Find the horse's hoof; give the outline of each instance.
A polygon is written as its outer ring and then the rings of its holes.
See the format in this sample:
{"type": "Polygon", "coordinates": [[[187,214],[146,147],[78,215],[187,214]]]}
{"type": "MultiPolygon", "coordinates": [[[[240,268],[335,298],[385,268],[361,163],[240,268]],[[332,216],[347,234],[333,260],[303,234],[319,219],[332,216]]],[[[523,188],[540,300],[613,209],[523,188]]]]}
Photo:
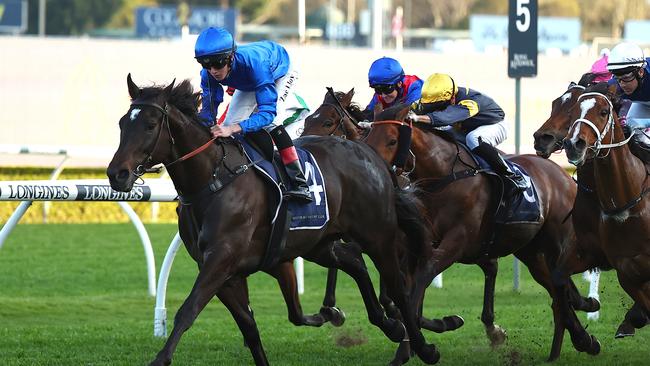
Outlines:
{"type": "Polygon", "coordinates": [[[418,357],[426,364],[434,364],[438,362],[440,358],[440,354],[435,345],[431,345],[425,344],[417,353],[418,357]]]}
{"type": "Polygon", "coordinates": [[[499,326],[495,324],[495,325],[486,328],[486,333],[490,341],[491,347],[495,347],[499,346],[504,343],[507,337],[507,334],[505,330],[499,326]]]}
{"type": "Polygon", "coordinates": [[[592,334],[591,339],[591,345],[587,351],[588,354],[593,355],[597,355],[600,353],[601,347],[600,343],[592,334]]]}
{"type": "Polygon", "coordinates": [[[410,342],[407,340],[405,340],[400,343],[396,352],[393,360],[389,364],[389,366],[399,366],[404,364],[410,360],[412,353],[410,346],[410,342]]]}
{"type": "Polygon", "coordinates": [[[446,316],[442,319],[445,324],[447,328],[447,331],[452,331],[457,329],[463,326],[464,324],[464,320],[461,316],[457,315],[453,315],[451,316],[446,316]]]}
{"type": "Polygon", "coordinates": [[[343,311],[336,307],[321,307],[320,314],[335,327],[339,327],[343,325],[346,319],[345,314],[343,311]]]}
{"type": "Polygon", "coordinates": [[[615,339],[617,339],[634,336],[635,334],[635,328],[630,324],[626,322],[623,322],[618,328],[615,335],[615,339]]]}

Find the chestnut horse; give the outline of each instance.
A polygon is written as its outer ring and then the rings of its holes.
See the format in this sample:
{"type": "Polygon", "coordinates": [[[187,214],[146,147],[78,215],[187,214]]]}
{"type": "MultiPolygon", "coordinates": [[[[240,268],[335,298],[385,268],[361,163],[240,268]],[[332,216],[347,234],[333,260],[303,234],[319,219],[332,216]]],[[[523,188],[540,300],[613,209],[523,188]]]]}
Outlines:
{"type": "MultiPolygon", "coordinates": [[[[528,172],[537,191],[542,211],[538,225],[522,224],[494,225],[493,218],[497,203],[493,196],[493,185],[488,175],[478,174],[479,169],[468,152],[444,132],[436,130],[428,124],[408,124],[403,121],[409,109],[397,106],[383,111],[376,117],[366,141],[389,163],[393,162],[400,146],[400,130],[412,133],[410,150],[414,159],[408,161],[412,166],[411,176],[416,185],[428,191],[424,197],[435,236],[436,247],[431,257],[416,277],[411,301],[418,301],[433,277],[456,262],[476,264],[506,255],[513,254],[527,265],[533,278],[545,288],[554,300],[552,305],[555,325],[552,346],[549,359],[556,359],[559,355],[565,330],[563,317],[576,315],[565,312],[551,277],[551,273],[561,252],[575,240],[572,224],[566,219],[571,210],[576,191],[576,185],[561,167],[551,161],[530,155],[518,155],[510,158],[528,172]]],[[[601,348],[594,337],[573,342],[577,350],[597,354],[601,348]]],[[[414,347],[422,340],[412,339],[411,343],[414,347]]],[[[488,284],[486,279],[486,292],[495,285],[488,284]]]]}
{"type": "MultiPolygon", "coordinates": [[[[576,168],[578,189],[572,213],[572,219],[577,238],[576,245],[567,249],[562,255],[559,261],[557,270],[563,271],[567,273],[578,273],[585,270],[598,267],[602,270],[609,270],[613,268],[609,262],[603,250],[598,228],[601,221],[601,211],[595,190],[595,180],[593,170],[593,161],[589,160],[576,168]]],[[[564,139],[567,134],[572,121],[570,114],[580,96],[584,93],[586,88],[607,92],[607,84],[591,85],[593,74],[587,73],[582,76],[578,84],[572,83],[564,93],[553,101],[551,114],[541,127],[534,133],[534,145],[538,155],[547,158],[554,152],[562,149],[564,139]]],[[[621,338],[634,335],[635,331],[633,324],[641,325],[645,316],[637,303],[628,312],[616,331],[615,338],[621,338]]],[[[572,304],[576,307],[576,303],[572,300],[572,304]]]]}
{"type": "Polygon", "coordinates": [[[650,203],[646,195],[650,190],[648,179],[650,173],[647,166],[630,151],[628,143],[633,136],[625,137],[616,112],[618,104],[617,98],[605,87],[589,89],[579,96],[575,106],[571,111],[570,117],[573,122],[563,143],[569,162],[579,167],[590,161],[593,166],[593,186],[599,207],[600,223],[594,229],[601,238],[600,243],[608,261],[616,271],[620,285],[635,302],[635,306],[642,313],[629,319],[637,329],[646,324],[650,313],[650,203]]]}
{"type": "MultiPolygon", "coordinates": [[[[112,189],[129,192],[138,178],[150,166],[160,163],[165,165],[178,192],[181,203],[179,213],[179,230],[186,248],[199,267],[199,272],[191,292],[177,312],[171,334],[151,365],[169,365],[178,342],[213,296],[219,297],[235,319],[257,365],[268,365],[254,318],[248,302],[244,278],[261,269],[272,274],[278,268],[260,268],[266,252],[266,243],[271,232],[270,200],[266,192],[268,184],[250,168],[256,163],[248,160],[239,141],[232,138],[212,138],[209,130],[200,123],[197,113],[199,94],[194,92],[188,79],[174,89],[174,81],[166,87],[138,87],[128,75],[127,83],[132,102],[127,112],[120,120],[120,144],[107,170],[112,189]]],[[[408,307],[408,290],[401,274],[398,258],[418,258],[430,244],[414,192],[396,189],[388,167],[369,147],[337,138],[309,137],[295,142],[314,156],[323,173],[330,219],[321,230],[294,230],[288,232],[285,247],[279,251],[279,263],[286,263],[299,256],[324,266],[343,269],[357,282],[371,322],[382,330],[391,340],[398,342],[404,338],[404,326],[398,321],[386,317],[378,301],[362,260],[360,248],[372,259],[387,286],[388,293],[404,316],[407,330],[419,331],[413,321],[416,312],[408,307]],[[343,237],[352,239],[360,246],[334,246],[333,241],[343,237]]],[[[437,362],[439,355],[433,346],[419,353],[426,362],[437,362]]]]}

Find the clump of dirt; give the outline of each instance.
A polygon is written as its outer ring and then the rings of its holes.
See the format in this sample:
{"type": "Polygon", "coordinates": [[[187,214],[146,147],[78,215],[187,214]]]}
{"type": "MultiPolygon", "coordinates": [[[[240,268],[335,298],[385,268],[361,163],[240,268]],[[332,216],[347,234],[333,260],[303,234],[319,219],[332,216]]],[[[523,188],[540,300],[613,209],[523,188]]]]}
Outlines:
{"type": "Polygon", "coordinates": [[[340,347],[347,348],[356,346],[364,344],[368,342],[367,337],[363,333],[361,329],[352,329],[348,330],[342,331],[334,336],[334,340],[336,345],[340,347]]]}
{"type": "Polygon", "coordinates": [[[522,364],[522,357],[521,353],[515,350],[511,350],[506,356],[505,354],[505,365],[508,366],[518,366],[522,364]]]}

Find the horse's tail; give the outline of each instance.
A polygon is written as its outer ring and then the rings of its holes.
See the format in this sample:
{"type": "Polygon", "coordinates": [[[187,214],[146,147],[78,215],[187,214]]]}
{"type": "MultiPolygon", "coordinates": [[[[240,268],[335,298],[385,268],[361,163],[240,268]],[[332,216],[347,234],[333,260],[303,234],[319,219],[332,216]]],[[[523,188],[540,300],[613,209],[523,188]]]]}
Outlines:
{"type": "Polygon", "coordinates": [[[398,225],[402,231],[406,234],[408,242],[407,250],[410,257],[416,260],[426,254],[427,246],[431,245],[432,239],[431,226],[426,215],[426,209],[418,197],[417,192],[418,188],[412,186],[408,188],[404,189],[395,186],[397,220],[398,218],[398,225]]]}

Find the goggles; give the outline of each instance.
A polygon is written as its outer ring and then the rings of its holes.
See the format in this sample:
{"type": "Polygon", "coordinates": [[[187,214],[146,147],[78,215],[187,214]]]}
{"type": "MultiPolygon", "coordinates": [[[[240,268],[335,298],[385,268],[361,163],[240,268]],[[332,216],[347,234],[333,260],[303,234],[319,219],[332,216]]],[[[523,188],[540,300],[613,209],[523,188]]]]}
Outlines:
{"type": "Polygon", "coordinates": [[[221,69],[229,63],[230,55],[214,57],[205,57],[197,58],[197,62],[199,62],[203,68],[208,70],[212,68],[221,69]]]}
{"type": "Polygon", "coordinates": [[[396,88],[397,87],[393,84],[380,84],[376,85],[371,86],[377,94],[382,94],[386,95],[392,93],[396,88]]]}
{"type": "Polygon", "coordinates": [[[618,75],[614,74],[614,78],[620,83],[621,82],[625,82],[627,83],[633,81],[636,77],[637,76],[637,72],[635,71],[634,71],[627,73],[618,75]]]}

